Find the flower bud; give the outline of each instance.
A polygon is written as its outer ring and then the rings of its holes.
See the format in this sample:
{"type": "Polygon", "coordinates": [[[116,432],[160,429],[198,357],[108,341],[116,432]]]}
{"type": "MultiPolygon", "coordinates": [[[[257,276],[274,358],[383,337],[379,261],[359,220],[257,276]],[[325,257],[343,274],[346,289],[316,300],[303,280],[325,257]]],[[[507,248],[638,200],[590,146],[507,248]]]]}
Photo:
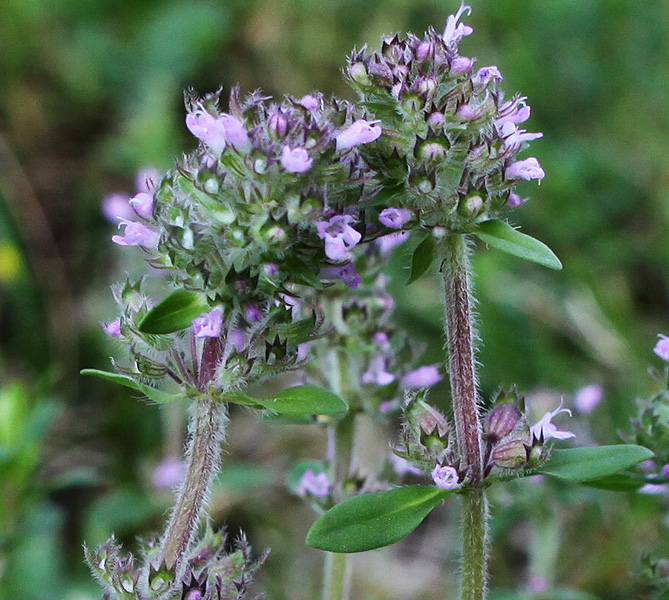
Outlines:
{"type": "Polygon", "coordinates": [[[225,234],[225,238],[232,246],[237,247],[245,247],[249,241],[246,234],[245,230],[239,227],[232,227],[227,230],[225,234]]]}
{"type": "Polygon", "coordinates": [[[288,235],[283,227],[275,224],[270,225],[266,226],[261,230],[261,238],[270,245],[282,244],[286,239],[288,235]]]}
{"type": "Polygon", "coordinates": [[[370,85],[371,81],[368,74],[366,66],[363,62],[357,62],[349,67],[349,75],[353,81],[361,85],[370,85]]]}
{"type": "Polygon", "coordinates": [[[488,414],[484,423],[484,433],[488,441],[495,443],[500,440],[513,431],[521,417],[520,412],[516,406],[509,402],[505,402],[496,405],[488,414]]]}
{"type": "Polygon", "coordinates": [[[480,194],[474,193],[467,196],[460,201],[458,208],[458,213],[463,216],[469,218],[474,218],[481,212],[484,206],[484,201],[480,194]]]}
{"type": "Polygon", "coordinates": [[[527,448],[521,440],[513,440],[500,445],[495,448],[492,454],[492,461],[495,466],[506,469],[519,469],[525,467],[528,462],[528,453],[527,448]]]}
{"type": "Polygon", "coordinates": [[[427,141],[421,145],[418,152],[418,156],[420,159],[429,163],[436,162],[440,162],[446,159],[448,148],[440,141],[427,141]]]}
{"type": "Polygon", "coordinates": [[[403,99],[402,106],[405,111],[409,113],[417,113],[423,109],[425,105],[425,101],[417,94],[409,94],[403,99]]]}
{"type": "Polygon", "coordinates": [[[416,49],[415,54],[417,60],[423,61],[434,55],[435,49],[435,44],[430,41],[422,41],[416,49]]]}
{"type": "Polygon", "coordinates": [[[268,129],[271,135],[277,138],[283,138],[286,134],[288,125],[287,120],[284,115],[279,112],[276,112],[270,116],[268,120],[268,129]]]}

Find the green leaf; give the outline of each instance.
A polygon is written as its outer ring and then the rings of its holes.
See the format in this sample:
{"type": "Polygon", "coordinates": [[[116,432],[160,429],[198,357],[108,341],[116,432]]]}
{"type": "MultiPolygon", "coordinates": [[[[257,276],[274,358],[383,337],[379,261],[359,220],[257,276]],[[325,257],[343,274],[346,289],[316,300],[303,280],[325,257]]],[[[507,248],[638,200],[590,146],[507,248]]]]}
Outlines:
{"type": "Polygon", "coordinates": [[[575,482],[590,482],[608,477],[633,466],[642,461],[652,457],[653,453],[645,447],[634,445],[617,445],[576,448],[553,451],[548,460],[536,472],[575,482]]]}
{"type": "Polygon", "coordinates": [[[348,404],[338,395],[322,387],[310,385],[290,387],[271,398],[258,400],[264,408],[272,410],[281,415],[335,415],[345,413],[348,409],[348,404]]]}
{"type": "Polygon", "coordinates": [[[669,590],[666,590],[657,597],[656,600],[669,600],[669,590]]]}
{"type": "Polygon", "coordinates": [[[230,392],[221,396],[220,400],[245,405],[259,409],[268,409],[280,415],[299,417],[309,415],[334,415],[345,413],[348,409],[348,404],[339,396],[324,388],[310,385],[290,387],[270,398],[256,398],[237,392],[230,392]]]}
{"type": "Polygon", "coordinates": [[[171,402],[182,399],[184,396],[177,394],[171,394],[141,383],[129,376],[95,369],[85,369],[80,372],[83,375],[89,375],[104,379],[135,390],[142,393],[155,403],[162,404],[171,402]]]}
{"type": "Polygon", "coordinates": [[[312,547],[338,553],[350,553],[370,550],[392,544],[402,539],[412,532],[423,520],[427,514],[453,492],[432,486],[412,485],[374,494],[367,494],[351,498],[335,506],[316,521],[308,532],[306,543],[312,547]]]}
{"type": "Polygon", "coordinates": [[[425,273],[430,267],[435,258],[437,249],[436,244],[432,236],[428,235],[415,249],[412,257],[411,266],[411,273],[406,285],[409,285],[415,281],[425,273]]]}
{"type": "Polygon", "coordinates": [[[210,308],[201,294],[183,289],[179,289],[170,294],[145,315],[139,325],[139,330],[144,333],[151,334],[168,334],[189,327],[194,319],[204,312],[208,312],[210,308]]]}
{"type": "Polygon", "coordinates": [[[542,265],[555,270],[562,270],[561,262],[548,246],[538,240],[520,232],[512,227],[507,222],[496,220],[487,220],[479,225],[471,232],[487,244],[504,252],[542,265]]]}
{"type": "Polygon", "coordinates": [[[646,483],[645,478],[627,473],[616,473],[616,474],[594,480],[583,482],[583,485],[594,488],[612,491],[619,491],[624,492],[631,491],[635,491],[639,489],[646,483]]]}

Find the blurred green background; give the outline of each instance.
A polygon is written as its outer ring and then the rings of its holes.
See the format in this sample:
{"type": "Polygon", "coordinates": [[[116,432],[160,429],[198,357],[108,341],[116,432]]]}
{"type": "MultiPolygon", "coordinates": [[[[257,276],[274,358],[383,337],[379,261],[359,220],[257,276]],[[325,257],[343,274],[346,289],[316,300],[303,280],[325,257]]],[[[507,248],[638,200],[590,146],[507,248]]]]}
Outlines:
{"type": "MultiPolygon", "coordinates": [[[[82,565],[82,539],[94,546],[114,531],[125,543],[159,530],[172,495],[151,485],[151,474],[162,459],[180,450],[183,407],[159,410],[104,382],[79,378],[81,367],[104,368],[116,350],[98,326],[116,315],[108,285],[141,266],[109,241],[114,226],[101,215],[101,198],[113,192],[134,194],[134,174],[144,167],[170,168],[174,157],[195,147],[184,126],[183,91],[190,86],[202,93],[240,83],[244,93],[260,87],[269,95],[302,95],[316,89],[354,99],[339,75],[349,51],[366,43],[375,48],[382,34],[440,28],[459,5],[453,0],[2,0],[0,7],[0,599],[87,599],[101,596],[82,565]]],[[[526,128],[546,134],[531,147],[548,174],[540,187],[525,183],[530,202],[512,219],[526,232],[547,242],[564,262],[564,271],[555,273],[481,247],[476,256],[482,394],[488,399],[500,385],[514,384],[540,400],[564,394],[568,407],[575,391],[592,382],[604,386],[604,400],[590,417],[574,417],[580,443],[614,443],[634,412],[634,399],[653,390],[646,368],[659,360],[651,353],[658,332],[669,333],[669,4],[664,0],[497,0],[478,4],[467,21],[476,31],[462,42],[462,53],[502,69],[507,96],[520,91],[534,110],[526,128]]],[[[516,598],[626,600],[645,597],[638,575],[643,554],[669,555],[667,497],[617,495],[520,481],[494,494],[492,587],[498,600],[516,598]]],[[[321,555],[302,546],[312,513],[283,489],[284,475],[294,459],[321,456],[324,432],[309,428],[268,426],[241,412],[234,415],[225,474],[213,497],[211,513],[217,523],[228,522],[233,535],[243,528],[256,548],[274,548],[260,581],[270,600],[316,598],[321,555]]],[[[364,600],[453,598],[456,590],[457,508],[454,503],[437,512],[405,543],[358,557],[353,596],[364,600]]],[[[439,361],[441,346],[439,283],[429,276],[405,288],[407,250],[399,248],[391,270],[399,317],[428,348],[427,362],[439,361]]],[[[446,406],[445,389],[436,389],[431,399],[446,406]]]]}

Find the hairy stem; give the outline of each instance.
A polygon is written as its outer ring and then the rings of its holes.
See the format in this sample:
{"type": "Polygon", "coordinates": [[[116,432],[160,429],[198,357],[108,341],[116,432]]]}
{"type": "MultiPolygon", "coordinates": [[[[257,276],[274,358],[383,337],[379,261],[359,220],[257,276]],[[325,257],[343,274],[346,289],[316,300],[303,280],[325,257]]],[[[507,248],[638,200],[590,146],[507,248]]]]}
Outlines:
{"type": "Polygon", "coordinates": [[[459,468],[464,471],[472,487],[463,495],[463,542],[461,600],[483,600],[486,595],[487,567],[487,515],[484,491],[480,486],[483,476],[480,423],[477,401],[477,385],[474,346],[473,321],[469,258],[466,239],[463,234],[451,233],[444,240],[441,247],[445,306],[445,322],[449,361],[449,372],[454,414],[456,439],[460,462],[459,468]]]}
{"type": "Polygon", "coordinates": [[[224,438],[227,421],[227,410],[225,404],[216,402],[207,398],[200,398],[193,403],[189,427],[189,437],[187,451],[187,472],[178,494],[177,502],[173,511],[164,536],[164,558],[168,568],[179,567],[186,552],[191,544],[213,480],[219,468],[221,452],[221,444],[224,438]]]}

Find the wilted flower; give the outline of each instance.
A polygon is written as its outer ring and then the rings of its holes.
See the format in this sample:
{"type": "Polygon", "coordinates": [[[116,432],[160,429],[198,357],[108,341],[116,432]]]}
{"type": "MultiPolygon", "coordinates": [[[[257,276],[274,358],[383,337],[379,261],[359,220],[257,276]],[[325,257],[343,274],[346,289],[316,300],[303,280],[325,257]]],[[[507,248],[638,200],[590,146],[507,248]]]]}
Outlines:
{"type": "Polygon", "coordinates": [[[346,129],[339,133],[336,138],[336,150],[340,151],[350,149],[357,145],[371,142],[379,138],[382,134],[382,130],[380,126],[374,124],[379,121],[369,121],[362,119],[356,121],[346,129]]]}
{"type": "Polygon", "coordinates": [[[451,466],[442,466],[437,463],[431,474],[432,479],[437,486],[438,487],[449,490],[457,487],[459,480],[458,474],[455,468],[451,466]]]}
{"type": "Polygon", "coordinates": [[[222,319],[223,313],[222,308],[218,307],[209,312],[201,314],[201,315],[193,320],[193,328],[195,337],[202,338],[208,337],[213,338],[219,337],[221,333],[223,320],[222,319]]]}
{"type": "Polygon", "coordinates": [[[507,179],[519,179],[530,180],[534,179],[541,180],[545,177],[545,173],[536,158],[532,157],[512,163],[505,171],[505,175],[507,179]]]}

